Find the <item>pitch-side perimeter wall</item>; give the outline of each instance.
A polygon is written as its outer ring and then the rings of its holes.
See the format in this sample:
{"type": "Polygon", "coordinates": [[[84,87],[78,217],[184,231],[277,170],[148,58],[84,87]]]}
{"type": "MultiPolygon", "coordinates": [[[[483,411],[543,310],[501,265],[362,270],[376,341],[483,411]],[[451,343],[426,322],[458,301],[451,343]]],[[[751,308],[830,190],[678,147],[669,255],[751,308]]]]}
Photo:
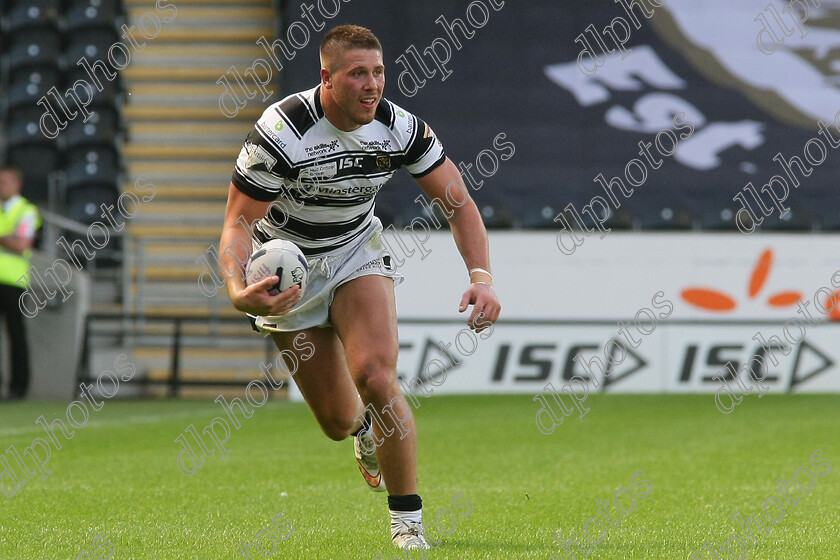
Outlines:
{"type": "Polygon", "coordinates": [[[405,387],[422,380],[433,393],[538,393],[549,381],[559,388],[575,376],[588,380],[591,390],[610,392],[715,392],[722,386],[718,376],[733,381],[732,368],[740,377],[764,376],[763,386],[772,392],[840,392],[840,334],[840,258],[837,251],[840,236],[803,234],[613,233],[601,240],[593,236],[571,256],[558,251],[556,232],[540,232],[491,232],[491,251],[496,290],[503,304],[502,320],[490,331],[471,335],[456,310],[467,279],[466,270],[448,232],[434,232],[424,247],[425,259],[410,237],[401,238],[414,255],[397,254],[407,280],[397,288],[401,350],[397,367],[405,387]]]}

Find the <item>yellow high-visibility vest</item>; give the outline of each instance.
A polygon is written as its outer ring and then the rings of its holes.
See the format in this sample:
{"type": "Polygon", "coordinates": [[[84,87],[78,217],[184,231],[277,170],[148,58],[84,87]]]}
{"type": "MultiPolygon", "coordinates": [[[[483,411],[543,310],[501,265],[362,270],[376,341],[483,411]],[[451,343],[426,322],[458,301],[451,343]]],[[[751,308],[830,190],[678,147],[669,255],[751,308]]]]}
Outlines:
{"type": "MultiPolygon", "coordinates": [[[[31,250],[27,250],[21,256],[0,247],[0,283],[19,287],[18,280],[23,276],[25,280],[26,286],[29,284],[28,270],[30,266],[31,250]]],[[[4,236],[14,234],[20,221],[32,212],[36,215],[36,227],[40,226],[41,220],[36,207],[22,197],[18,197],[4,213],[0,205],[0,236],[4,236]]]]}

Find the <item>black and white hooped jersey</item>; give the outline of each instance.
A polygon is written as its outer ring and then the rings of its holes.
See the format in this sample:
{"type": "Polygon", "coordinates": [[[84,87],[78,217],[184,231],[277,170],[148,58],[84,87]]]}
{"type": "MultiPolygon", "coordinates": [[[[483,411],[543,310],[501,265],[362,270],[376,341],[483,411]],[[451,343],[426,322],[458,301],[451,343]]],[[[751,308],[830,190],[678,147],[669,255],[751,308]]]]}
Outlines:
{"type": "Polygon", "coordinates": [[[340,131],[326,119],[320,100],[318,87],[289,96],[267,108],[245,140],[236,163],[232,183],[245,194],[260,201],[274,201],[264,218],[255,225],[253,234],[261,243],[274,238],[288,239],[298,245],[306,255],[318,255],[350,243],[366,229],[373,217],[374,196],[401,165],[415,178],[424,176],[444,162],[445,156],[442,145],[425,122],[385,99],[381,99],[373,121],[350,132],[340,131]]]}

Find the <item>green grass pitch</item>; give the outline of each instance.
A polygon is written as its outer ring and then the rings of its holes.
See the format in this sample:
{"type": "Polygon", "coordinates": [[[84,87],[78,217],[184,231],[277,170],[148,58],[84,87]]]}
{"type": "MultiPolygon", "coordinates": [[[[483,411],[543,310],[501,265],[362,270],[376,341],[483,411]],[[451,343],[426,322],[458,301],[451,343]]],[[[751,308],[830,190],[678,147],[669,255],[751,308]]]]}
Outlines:
{"type": "MultiPolygon", "coordinates": [[[[840,395],[766,395],[759,400],[753,393],[729,416],[717,411],[711,395],[591,395],[585,418],[567,417],[551,436],[538,432],[534,419],[538,406],[529,396],[436,396],[418,401],[419,485],[427,521],[444,508],[465,516],[447,524],[445,511],[439,518],[447,537],[426,559],[570,559],[553,537],[559,530],[565,538],[590,530],[591,550],[585,557],[572,545],[575,559],[687,559],[707,541],[717,548],[735,532],[743,532],[731,515],[761,515],[766,503],[770,517],[779,515],[771,496],[780,498],[786,515],[762,534],[743,551],[733,539],[733,556],[718,553],[720,558],[811,560],[840,558],[840,395]],[[788,487],[794,507],[777,490],[777,479],[788,480],[797,472],[806,494],[788,487]],[[599,499],[618,524],[587,522],[592,517],[607,519],[599,511],[599,499]],[[619,515],[613,502],[617,491],[619,505],[630,512],[619,515]],[[451,501],[459,501],[472,507],[455,509],[451,501]]],[[[265,554],[250,546],[250,558],[369,560],[403,558],[389,543],[386,498],[367,490],[353,460],[351,440],[335,443],[322,435],[304,404],[271,401],[230,434],[229,457],[220,462],[217,451],[191,478],[183,475],[175,464],[180,446],[173,441],[190,423],[200,429],[223,410],[215,403],[192,401],[108,401],[59,451],[53,450],[46,481],[36,474],[12,497],[0,496],[0,558],[16,560],[98,558],[135,559],[242,559],[238,543],[252,543],[261,531],[265,554]],[[280,511],[292,534],[271,552],[271,536],[283,533],[271,522],[280,511]]],[[[66,403],[0,404],[0,450],[7,459],[10,444],[21,451],[44,433],[34,419],[64,417],[66,403]]]]}

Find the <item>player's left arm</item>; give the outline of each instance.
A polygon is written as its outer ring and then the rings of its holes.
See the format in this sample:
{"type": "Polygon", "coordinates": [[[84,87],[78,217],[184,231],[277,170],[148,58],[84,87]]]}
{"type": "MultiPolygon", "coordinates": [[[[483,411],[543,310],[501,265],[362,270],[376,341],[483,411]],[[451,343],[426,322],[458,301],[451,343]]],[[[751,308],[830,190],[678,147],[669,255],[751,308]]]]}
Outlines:
{"type": "Polygon", "coordinates": [[[447,218],[457,247],[464,260],[468,270],[482,269],[488,273],[477,271],[470,273],[470,285],[464,293],[459,308],[459,312],[465,311],[470,304],[474,306],[468,320],[470,327],[479,331],[485,327],[477,326],[487,321],[494,322],[498,319],[501,309],[501,305],[492,286],[488,237],[478,209],[471,197],[460,173],[452,161],[447,157],[443,163],[426,175],[415,179],[431,200],[437,199],[446,210],[447,218]],[[475,319],[479,314],[483,315],[474,324],[475,319]]]}

